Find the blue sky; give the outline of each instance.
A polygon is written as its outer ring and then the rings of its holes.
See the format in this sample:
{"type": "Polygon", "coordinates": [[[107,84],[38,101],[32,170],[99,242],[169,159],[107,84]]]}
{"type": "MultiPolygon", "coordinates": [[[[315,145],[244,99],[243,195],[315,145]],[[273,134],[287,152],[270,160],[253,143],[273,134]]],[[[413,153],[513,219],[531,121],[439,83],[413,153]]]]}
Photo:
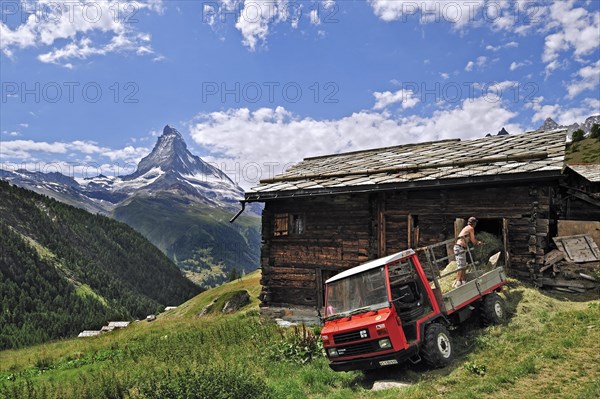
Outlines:
{"type": "Polygon", "coordinates": [[[150,151],[162,127],[168,123],[181,131],[194,152],[225,170],[245,187],[306,156],[448,138],[478,138],[506,127],[509,132],[517,133],[537,128],[548,116],[563,124],[582,122],[588,116],[600,113],[600,1],[511,1],[503,0],[425,1],[378,0],[360,1],[217,0],[211,1],[105,1],[91,2],[2,0],[1,4],[0,43],[1,80],[0,159],[5,170],[24,165],[30,169],[88,175],[101,172],[107,175],[131,172],[138,160],[150,151]]]}

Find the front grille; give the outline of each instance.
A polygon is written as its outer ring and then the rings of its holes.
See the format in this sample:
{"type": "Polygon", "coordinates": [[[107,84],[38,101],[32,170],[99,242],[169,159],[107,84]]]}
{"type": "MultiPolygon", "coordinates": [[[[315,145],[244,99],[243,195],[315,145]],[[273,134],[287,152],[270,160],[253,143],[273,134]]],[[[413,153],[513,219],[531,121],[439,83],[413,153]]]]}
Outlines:
{"type": "Polygon", "coordinates": [[[359,330],[343,333],[333,335],[334,343],[336,344],[340,344],[355,341],[366,339],[370,337],[368,329],[359,330]]]}
{"type": "Polygon", "coordinates": [[[380,351],[379,345],[377,340],[371,340],[373,341],[363,342],[342,347],[336,347],[340,357],[345,356],[353,356],[371,353],[373,352],[380,351]]]}

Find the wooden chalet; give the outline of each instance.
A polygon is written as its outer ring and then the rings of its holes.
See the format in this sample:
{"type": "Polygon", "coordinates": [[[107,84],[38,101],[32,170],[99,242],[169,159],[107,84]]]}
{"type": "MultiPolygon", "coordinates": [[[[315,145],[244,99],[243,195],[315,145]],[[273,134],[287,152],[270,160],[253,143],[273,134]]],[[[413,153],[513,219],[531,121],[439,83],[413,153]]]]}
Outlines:
{"type": "Polygon", "coordinates": [[[341,271],[372,259],[403,250],[435,243],[456,236],[455,225],[473,215],[480,220],[476,231],[488,231],[502,238],[509,274],[522,278],[534,278],[555,235],[566,188],[563,168],[566,134],[565,130],[490,137],[470,141],[446,140],[307,158],[280,175],[262,182],[247,193],[243,202],[263,202],[261,267],[263,288],[260,297],[263,307],[306,307],[320,310],[323,304],[323,282],[341,271]]]}

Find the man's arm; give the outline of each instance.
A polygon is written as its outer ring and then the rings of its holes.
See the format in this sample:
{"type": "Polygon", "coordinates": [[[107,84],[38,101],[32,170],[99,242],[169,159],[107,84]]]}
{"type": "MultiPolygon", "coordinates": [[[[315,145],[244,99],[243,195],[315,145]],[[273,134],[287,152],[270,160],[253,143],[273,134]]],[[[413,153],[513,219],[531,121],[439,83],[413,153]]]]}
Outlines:
{"type": "Polygon", "coordinates": [[[471,242],[475,245],[481,245],[481,242],[479,241],[475,238],[474,230],[472,227],[469,232],[469,238],[471,242]]]}

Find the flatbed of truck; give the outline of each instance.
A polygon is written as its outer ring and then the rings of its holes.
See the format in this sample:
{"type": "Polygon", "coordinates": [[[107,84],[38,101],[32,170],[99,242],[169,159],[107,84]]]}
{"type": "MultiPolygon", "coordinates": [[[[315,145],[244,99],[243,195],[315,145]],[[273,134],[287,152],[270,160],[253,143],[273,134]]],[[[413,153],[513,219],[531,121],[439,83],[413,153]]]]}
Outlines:
{"type": "Polygon", "coordinates": [[[475,273],[475,277],[466,283],[447,292],[442,295],[443,302],[446,313],[449,314],[461,308],[478,299],[502,285],[506,279],[506,275],[504,267],[500,266],[486,273],[478,272],[475,273]]]}

